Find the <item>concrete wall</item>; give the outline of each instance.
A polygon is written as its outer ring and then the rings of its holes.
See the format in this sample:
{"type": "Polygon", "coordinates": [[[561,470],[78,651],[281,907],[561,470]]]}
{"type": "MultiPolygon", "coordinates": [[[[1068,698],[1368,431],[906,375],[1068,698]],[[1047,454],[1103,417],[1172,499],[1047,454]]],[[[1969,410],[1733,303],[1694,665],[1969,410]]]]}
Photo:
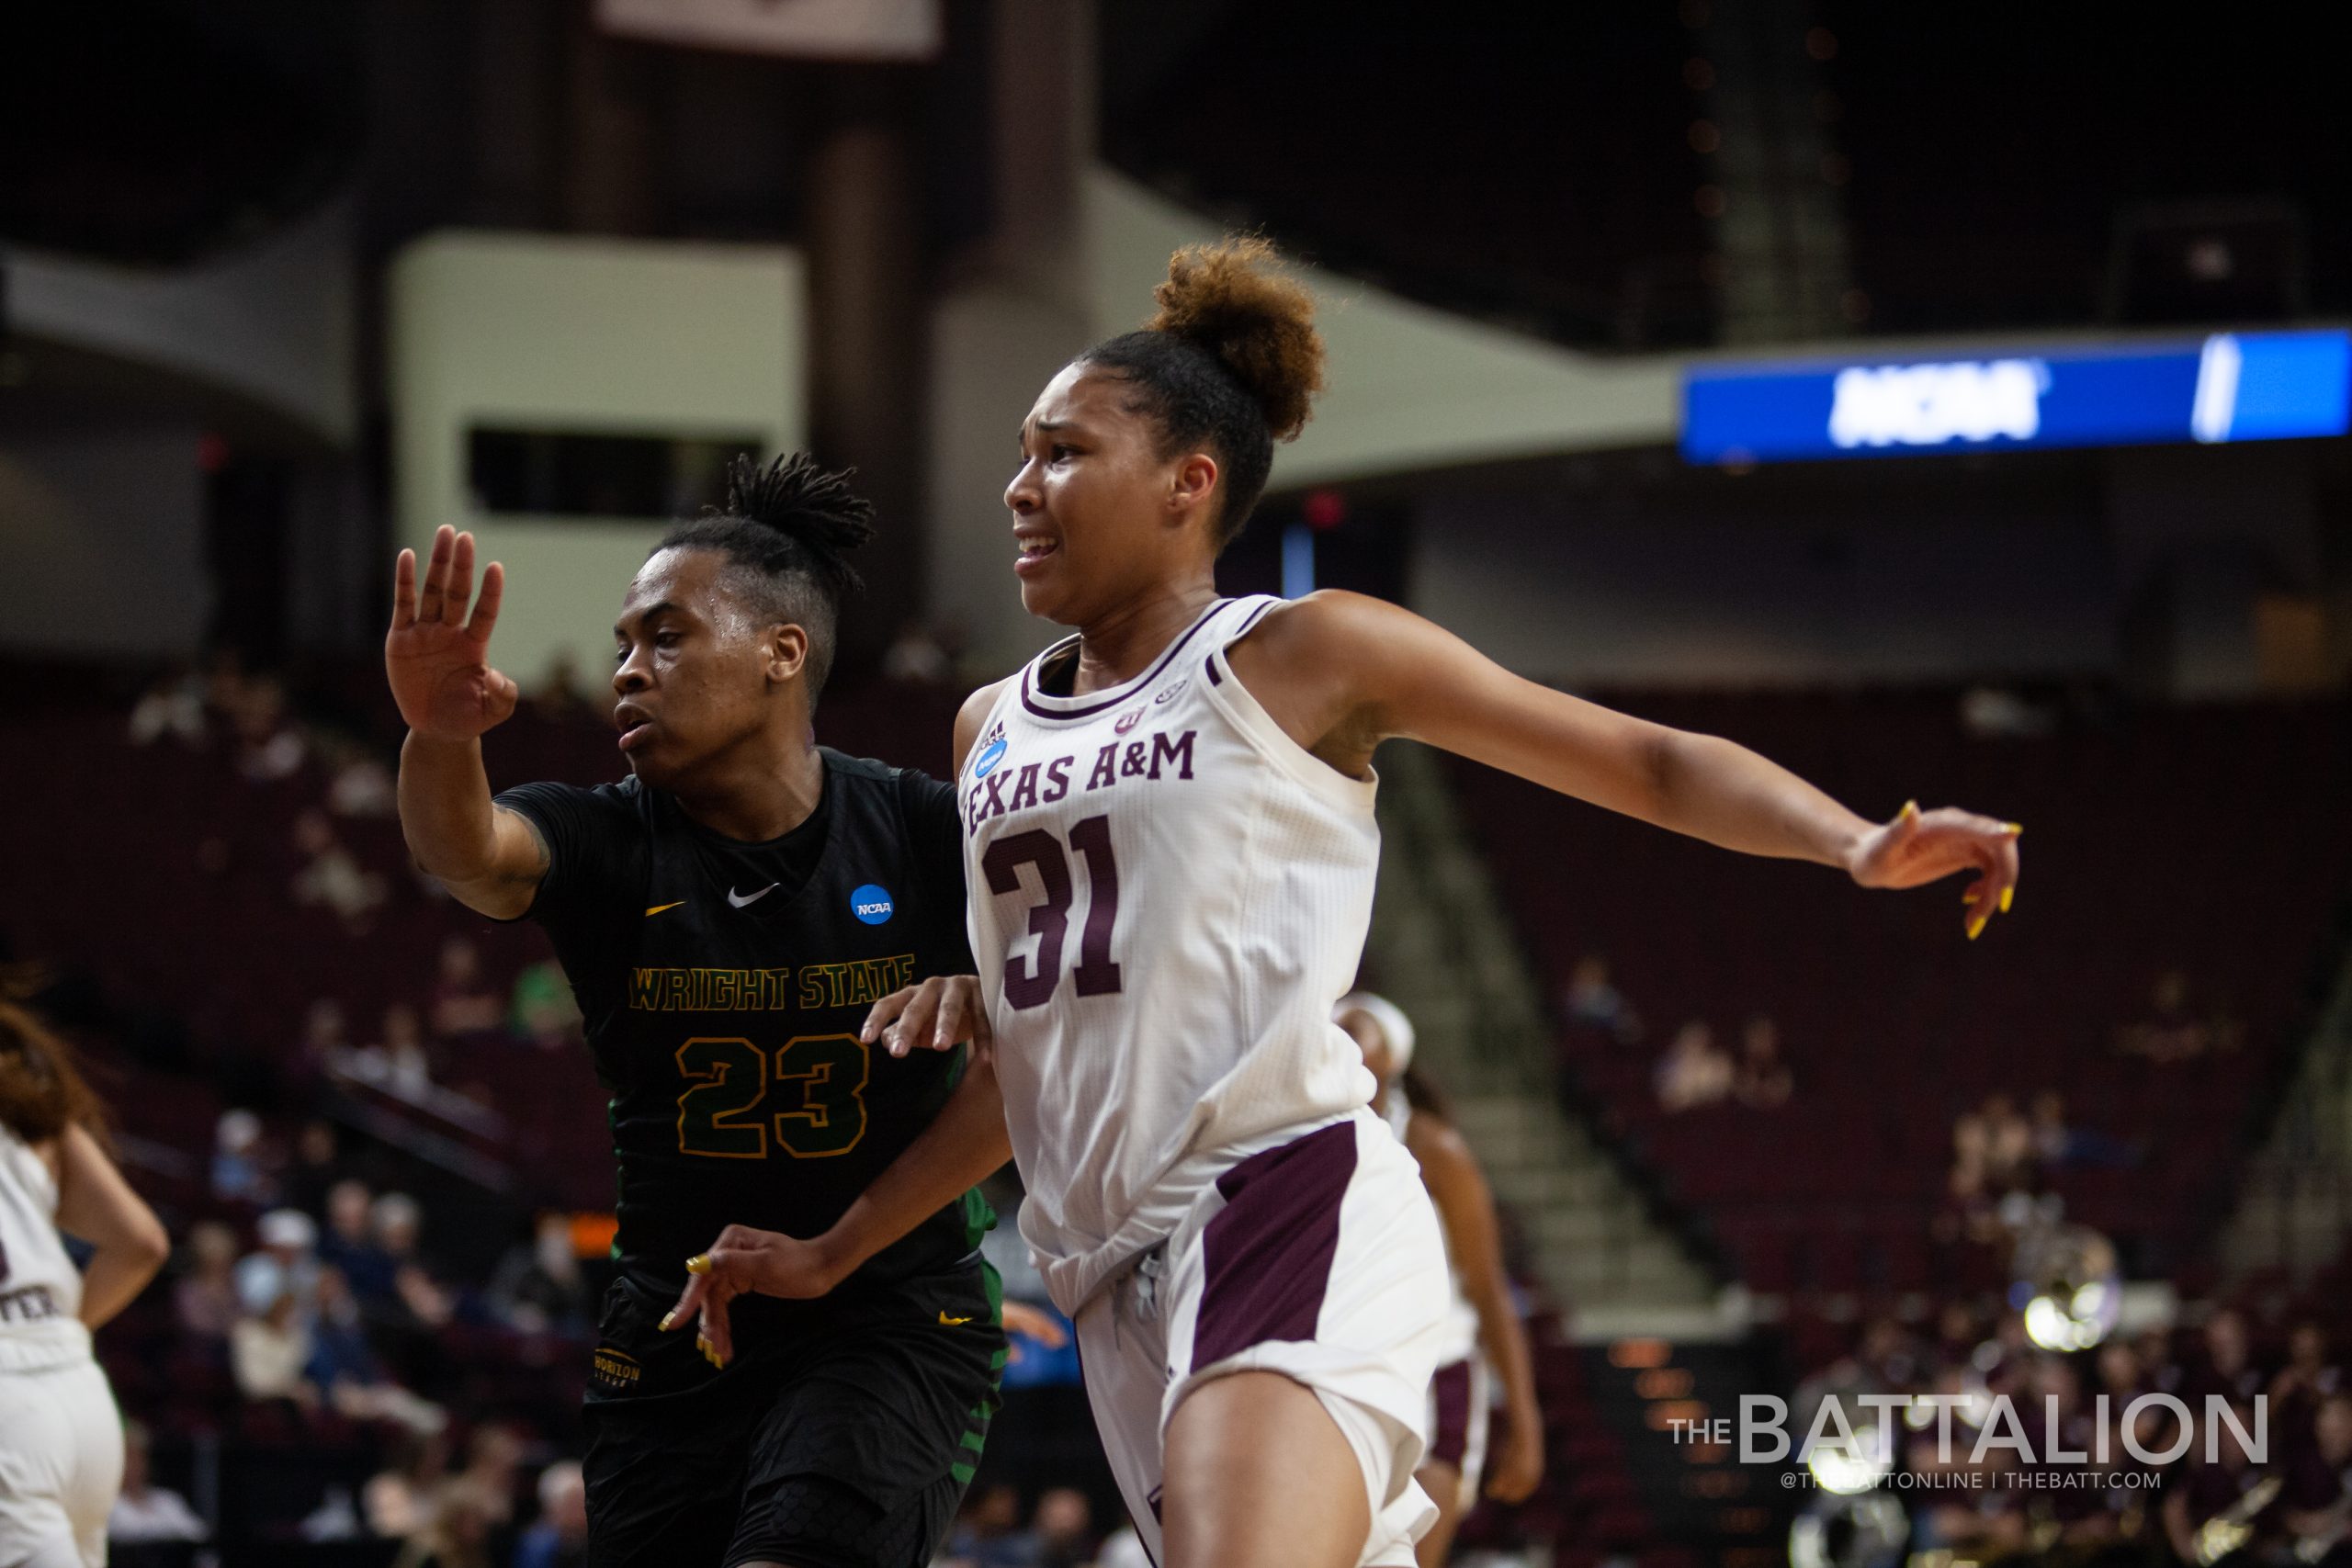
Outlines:
{"type": "Polygon", "coordinates": [[[113,657],[190,657],[198,650],[211,606],[203,553],[198,430],[191,426],[11,439],[0,445],[0,647],[12,652],[113,657]]]}
{"type": "Polygon", "coordinates": [[[486,556],[506,563],[509,589],[492,659],[527,684],[562,650],[592,671],[610,659],[610,626],[627,584],[668,520],[489,516],[477,510],[466,488],[465,433],[482,421],[526,429],[685,436],[753,434],[771,454],[806,440],[804,271],[798,254],[780,247],[632,242],[452,231],[421,239],[396,258],[390,274],[389,355],[395,423],[395,544],[423,548],[442,522],[476,531],[486,556]]]}

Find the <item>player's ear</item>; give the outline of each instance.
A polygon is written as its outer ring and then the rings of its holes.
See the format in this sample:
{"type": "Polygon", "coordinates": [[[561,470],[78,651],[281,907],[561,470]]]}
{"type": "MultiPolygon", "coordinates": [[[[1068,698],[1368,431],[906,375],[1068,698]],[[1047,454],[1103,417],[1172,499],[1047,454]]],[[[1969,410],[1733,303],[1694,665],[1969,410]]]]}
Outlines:
{"type": "Polygon", "coordinates": [[[768,627],[765,641],[767,679],[775,683],[787,682],[799,675],[806,667],[808,649],[808,637],[806,629],[795,623],[776,623],[768,627]]]}
{"type": "Polygon", "coordinates": [[[1167,499],[1171,520],[1181,524],[1204,514],[1213,498],[1219,469],[1216,459],[1205,452],[1193,451],[1178,459],[1171,468],[1167,499]]]}

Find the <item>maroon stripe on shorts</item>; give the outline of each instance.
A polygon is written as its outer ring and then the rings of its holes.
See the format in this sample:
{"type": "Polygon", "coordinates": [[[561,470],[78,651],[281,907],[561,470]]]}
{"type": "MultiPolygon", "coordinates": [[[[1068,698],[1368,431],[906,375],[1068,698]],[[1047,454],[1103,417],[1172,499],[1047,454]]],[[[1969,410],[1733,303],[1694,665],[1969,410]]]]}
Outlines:
{"type": "Polygon", "coordinates": [[[1470,1361],[1465,1359],[1439,1368],[1433,1375],[1432,1389],[1435,1409],[1434,1432],[1427,1457],[1430,1461],[1445,1463],[1459,1470],[1467,1452],[1471,1416],[1473,1370],[1470,1361]]]}
{"type": "Polygon", "coordinates": [[[1314,1340],[1339,1238],[1340,1203],[1357,1164],[1355,1123],[1340,1122],[1241,1161],[1216,1179],[1227,1205],[1208,1222],[1204,1234],[1204,1284],[1191,1365],[1200,1369],[1262,1342],[1314,1340]]]}

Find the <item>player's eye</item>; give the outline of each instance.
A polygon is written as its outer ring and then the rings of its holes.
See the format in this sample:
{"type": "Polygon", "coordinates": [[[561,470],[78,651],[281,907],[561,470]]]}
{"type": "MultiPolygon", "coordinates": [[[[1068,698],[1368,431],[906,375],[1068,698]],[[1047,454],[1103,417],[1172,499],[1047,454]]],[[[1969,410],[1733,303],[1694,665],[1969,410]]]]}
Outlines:
{"type": "Polygon", "coordinates": [[[1056,444],[1049,448],[1049,460],[1058,462],[1065,460],[1075,454],[1071,447],[1063,444],[1056,444]]]}

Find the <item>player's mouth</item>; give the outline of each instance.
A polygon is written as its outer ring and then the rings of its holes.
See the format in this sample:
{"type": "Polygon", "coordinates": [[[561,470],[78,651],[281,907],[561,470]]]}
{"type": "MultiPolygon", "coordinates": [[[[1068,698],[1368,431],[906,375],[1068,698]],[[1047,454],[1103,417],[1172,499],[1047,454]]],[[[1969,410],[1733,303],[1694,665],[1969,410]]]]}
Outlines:
{"type": "Polygon", "coordinates": [[[1017,574],[1026,578],[1042,570],[1047,560],[1058,553],[1060,546],[1058,538],[1049,534],[1016,529],[1015,536],[1020,550],[1014,568],[1017,574]]]}
{"type": "Polygon", "coordinates": [[[651,736],[654,722],[642,710],[628,705],[622,705],[615,710],[615,721],[620,731],[618,745],[624,753],[642,746],[651,736]]]}

